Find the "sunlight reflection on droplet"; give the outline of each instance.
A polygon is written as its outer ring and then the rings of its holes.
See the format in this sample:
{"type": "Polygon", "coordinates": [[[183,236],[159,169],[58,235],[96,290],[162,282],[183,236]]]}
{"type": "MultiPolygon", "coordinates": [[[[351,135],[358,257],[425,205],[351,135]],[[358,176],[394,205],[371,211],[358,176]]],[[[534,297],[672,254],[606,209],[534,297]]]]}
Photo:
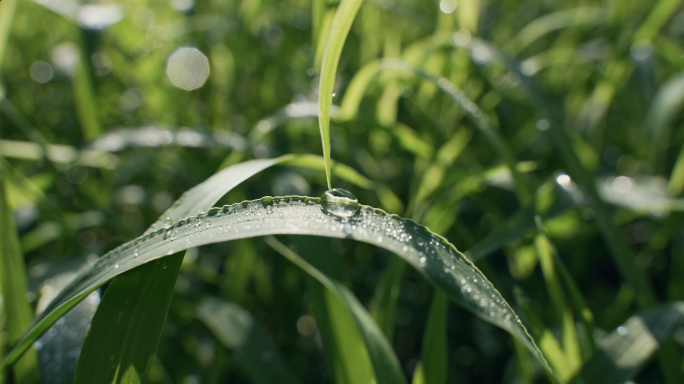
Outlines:
{"type": "Polygon", "coordinates": [[[39,83],[46,83],[50,81],[53,77],[54,73],[53,69],[51,65],[43,61],[37,61],[32,64],[29,71],[30,75],[32,79],[39,83]]]}
{"type": "Polygon", "coordinates": [[[440,3],[440,9],[443,13],[448,14],[450,14],[456,10],[457,6],[457,2],[454,0],[442,0],[440,3]]]}
{"type": "Polygon", "coordinates": [[[166,72],[170,80],[176,87],[189,91],[202,87],[210,74],[210,69],[207,57],[197,49],[192,47],[183,47],[178,49],[169,56],[166,72]]]}

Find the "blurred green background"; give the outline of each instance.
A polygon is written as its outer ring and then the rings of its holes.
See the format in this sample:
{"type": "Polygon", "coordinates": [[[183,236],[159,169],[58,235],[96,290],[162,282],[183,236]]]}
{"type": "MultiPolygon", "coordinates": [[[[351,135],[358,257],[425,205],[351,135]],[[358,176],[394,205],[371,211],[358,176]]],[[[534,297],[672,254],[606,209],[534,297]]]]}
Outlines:
{"type": "MultiPolygon", "coordinates": [[[[684,101],[684,12],[680,1],[578,0],[368,0],[363,4],[344,47],[336,81],[331,132],[332,158],[376,183],[367,191],[333,176],[333,186],[351,190],[359,201],[425,224],[461,249],[482,251],[477,265],[512,304],[517,286],[535,315],[555,333],[559,327],[534,245],[535,225],[525,218],[525,207],[556,204],[544,218],[548,233],[594,315],[597,339],[639,311],[638,290],[624,281],[601,234],[596,212],[586,203],[593,198],[575,185],[571,170],[549,133],[551,124],[559,124],[602,199],[608,203],[625,246],[631,249],[634,269],[645,275],[659,302],[684,300],[684,166],[682,105],[684,101]],[[357,97],[358,113],[346,114],[347,88],[362,68],[371,68],[377,60],[400,58],[436,78],[446,78],[478,106],[508,150],[528,186],[527,195],[516,190],[504,152],[431,80],[386,69],[372,75],[367,88],[357,97]],[[565,194],[566,201],[544,199],[553,190],[565,194]],[[503,229],[509,228],[502,240],[491,240],[503,229]],[[536,90],[536,102],[526,87],[536,90]]],[[[33,305],[54,293],[82,265],[142,233],[185,191],[225,167],[245,160],[291,154],[321,154],[316,104],[323,39],[338,3],[334,1],[272,0],[133,0],[81,3],[70,0],[3,0],[0,4],[0,57],[1,63],[0,148],[10,204],[25,256],[33,305]]],[[[257,238],[203,247],[186,254],[149,380],[153,383],[249,383],[238,362],[194,316],[196,302],[215,295],[247,308],[303,383],[332,382],[303,274],[257,238]]],[[[448,310],[448,383],[527,382],[509,335],[452,304],[448,310]]],[[[314,245],[337,257],[322,269],[346,284],[368,306],[392,256],[369,245],[348,241],[283,237],[285,243],[299,249],[314,245]]],[[[409,378],[419,360],[427,315],[434,289],[414,270],[406,269],[399,291],[392,344],[409,378]]],[[[229,193],[220,203],[288,194],[318,196],[327,188],[322,168],[288,166],[266,170],[229,193]]],[[[663,372],[654,359],[634,378],[637,383],[663,383],[663,372]]],[[[684,331],[674,332],[673,350],[681,356],[684,331]]]]}

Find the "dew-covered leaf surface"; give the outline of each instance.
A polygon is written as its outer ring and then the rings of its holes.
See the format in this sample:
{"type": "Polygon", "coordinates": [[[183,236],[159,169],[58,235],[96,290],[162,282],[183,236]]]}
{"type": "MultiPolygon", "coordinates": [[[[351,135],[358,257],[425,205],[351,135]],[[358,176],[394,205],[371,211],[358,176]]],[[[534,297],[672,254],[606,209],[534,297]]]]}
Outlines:
{"type": "Polygon", "coordinates": [[[419,271],[434,285],[442,290],[453,300],[483,319],[504,329],[520,340],[545,364],[543,357],[516,315],[500,294],[474,265],[442,237],[432,233],[425,227],[369,206],[324,208],[318,198],[298,197],[265,198],[212,209],[205,213],[180,220],[123,245],[100,258],[94,266],[85,271],[50,304],[28,333],[2,364],[6,366],[15,361],[45,329],[90,292],[116,276],[147,262],[196,246],[244,238],[278,234],[298,234],[352,239],[375,245],[397,254],[419,271]]]}

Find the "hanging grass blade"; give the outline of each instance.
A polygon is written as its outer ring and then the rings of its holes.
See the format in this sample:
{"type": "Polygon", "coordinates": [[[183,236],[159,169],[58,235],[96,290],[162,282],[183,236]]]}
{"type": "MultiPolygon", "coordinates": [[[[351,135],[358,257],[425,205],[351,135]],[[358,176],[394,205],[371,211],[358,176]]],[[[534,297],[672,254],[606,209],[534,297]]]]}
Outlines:
{"type": "Polygon", "coordinates": [[[339,60],[346,39],[352,24],[359,9],[364,0],[343,0],[340,5],[333,21],[323,59],[319,88],[319,124],[322,142],[326,176],[329,190],[331,189],[330,140],[329,128],[330,123],[330,110],[333,96],[335,79],[339,60]]]}

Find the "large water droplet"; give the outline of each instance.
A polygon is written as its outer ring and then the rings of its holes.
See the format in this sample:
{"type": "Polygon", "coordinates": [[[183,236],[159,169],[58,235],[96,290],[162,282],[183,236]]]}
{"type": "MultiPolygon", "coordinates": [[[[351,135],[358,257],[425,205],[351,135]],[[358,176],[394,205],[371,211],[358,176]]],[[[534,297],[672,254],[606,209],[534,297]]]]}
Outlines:
{"type": "Polygon", "coordinates": [[[321,204],[325,212],[340,217],[348,217],[353,216],[360,208],[357,198],[353,194],[346,190],[337,188],[326,191],[321,197],[321,204]]]}

